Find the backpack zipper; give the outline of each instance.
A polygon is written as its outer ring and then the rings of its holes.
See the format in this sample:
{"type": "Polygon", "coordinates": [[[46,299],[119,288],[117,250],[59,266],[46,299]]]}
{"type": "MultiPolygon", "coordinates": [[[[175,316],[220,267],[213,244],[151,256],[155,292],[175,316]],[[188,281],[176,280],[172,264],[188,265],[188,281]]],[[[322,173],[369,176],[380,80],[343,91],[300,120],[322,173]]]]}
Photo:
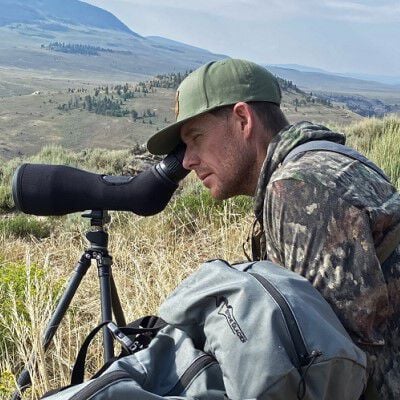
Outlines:
{"type": "Polygon", "coordinates": [[[265,289],[277,303],[282,312],[292,340],[295,349],[297,361],[296,367],[299,368],[307,365],[309,361],[310,357],[308,352],[297,322],[289,305],[283,295],[264,277],[256,273],[249,273],[258,280],[265,289]]]}
{"type": "Polygon", "coordinates": [[[177,396],[182,394],[184,390],[186,390],[189,385],[196,376],[212,364],[217,362],[214,357],[208,354],[204,354],[194,360],[194,361],[183,374],[173,388],[166,394],[163,396],[177,396]]]}
{"type": "MultiPolygon", "coordinates": [[[[112,384],[125,380],[132,380],[132,377],[125,371],[113,371],[97,378],[92,382],[90,383],[80,391],[72,396],[69,400],[87,400],[101,390],[112,384]]],[[[215,358],[208,354],[204,354],[196,359],[194,361],[183,374],[175,385],[165,396],[180,395],[189,385],[196,376],[202,371],[212,364],[216,362],[215,358]]]]}
{"type": "Polygon", "coordinates": [[[86,400],[90,399],[90,397],[94,395],[102,389],[106,388],[108,386],[112,383],[114,383],[125,380],[132,380],[132,377],[125,371],[112,371],[97,378],[90,383],[80,391],[72,396],[69,400],[86,400]]]}

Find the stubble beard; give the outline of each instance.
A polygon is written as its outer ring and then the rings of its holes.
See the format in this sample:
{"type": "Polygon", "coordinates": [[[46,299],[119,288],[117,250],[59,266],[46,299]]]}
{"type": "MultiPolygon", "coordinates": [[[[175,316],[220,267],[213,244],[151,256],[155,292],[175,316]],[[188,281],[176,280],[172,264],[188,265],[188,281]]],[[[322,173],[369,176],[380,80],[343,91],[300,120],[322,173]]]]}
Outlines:
{"type": "Polygon", "coordinates": [[[255,192],[258,175],[254,176],[256,165],[255,154],[253,154],[251,148],[246,146],[245,142],[241,141],[234,133],[230,124],[228,115],[226,118],[226,128],[224,136],[225,147],[224,151],[225,159],[221,161],[224,166],[225,174],[222,179],[215,188],[210,189],[212,197],[218,200],[225,200],[238,195],[246,195],[253,196],[255,192]]]}
{"type": "Polygon", "coordinates": [[[220,182],[215,191],[211,191],[212,196],[216,199],[221,200],[225,200],[238,195],[246,195],[253,196],[255,192],[257,179],[254,176],[254,170],[256,162],[248,151],[240,146],[236,143],[232,143],[232,147],[229,152],[229,158],[224,162],[227,173],[224,182],[220,182]]]}

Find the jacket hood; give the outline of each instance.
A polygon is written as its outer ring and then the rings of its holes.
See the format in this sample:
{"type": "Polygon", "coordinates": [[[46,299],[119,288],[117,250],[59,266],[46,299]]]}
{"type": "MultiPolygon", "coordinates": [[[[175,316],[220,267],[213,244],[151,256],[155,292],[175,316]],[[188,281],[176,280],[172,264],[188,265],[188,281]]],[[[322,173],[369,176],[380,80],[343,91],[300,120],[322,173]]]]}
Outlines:
{"type": "Polygon", "coordinates": [[[303,121],[289,126],[285,128],[276,135],[270,143],[267,150],[267,155],[262,167],[256,190],[255,201],[255,215],[260,222],[262,218],[263,203],[265,196],[266,189],[272,175],[289,153],[296,147],[304,143],[316,140],[326,140],[341,144],[345,144],[345,137],[343,134],[334,132],[322,125],[318,125],[303,121]]]}

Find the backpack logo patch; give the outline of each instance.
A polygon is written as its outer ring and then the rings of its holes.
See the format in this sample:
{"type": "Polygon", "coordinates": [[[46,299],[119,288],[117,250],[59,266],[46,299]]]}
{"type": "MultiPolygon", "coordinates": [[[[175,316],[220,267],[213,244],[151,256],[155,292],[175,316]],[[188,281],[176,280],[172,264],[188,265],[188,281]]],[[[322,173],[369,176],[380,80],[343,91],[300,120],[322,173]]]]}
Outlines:
{"type": "Polygon", "coordinates": [[[247,342],[247,338],[245,334],[234,317],[233,308],[225,297],[221,296],[222,297],[216,297],[216,307],[219,307],[218,314],[225,317],[231,330],[239,339],[243,343],[247,342]]]}

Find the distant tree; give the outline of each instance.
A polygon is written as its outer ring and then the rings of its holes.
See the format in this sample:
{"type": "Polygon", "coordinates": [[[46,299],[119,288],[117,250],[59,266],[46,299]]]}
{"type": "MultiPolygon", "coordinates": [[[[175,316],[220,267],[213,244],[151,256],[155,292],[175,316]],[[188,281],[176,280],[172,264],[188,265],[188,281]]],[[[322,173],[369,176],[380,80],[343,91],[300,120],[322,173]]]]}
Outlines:
{"type": "Polygon", "coordinates": [[[92,99],[90,95],[86,95],[88,96],[85,96],[84,104],[86,105],[86,109],[90,112],[93,110],[93,106],[92,99]]]}

